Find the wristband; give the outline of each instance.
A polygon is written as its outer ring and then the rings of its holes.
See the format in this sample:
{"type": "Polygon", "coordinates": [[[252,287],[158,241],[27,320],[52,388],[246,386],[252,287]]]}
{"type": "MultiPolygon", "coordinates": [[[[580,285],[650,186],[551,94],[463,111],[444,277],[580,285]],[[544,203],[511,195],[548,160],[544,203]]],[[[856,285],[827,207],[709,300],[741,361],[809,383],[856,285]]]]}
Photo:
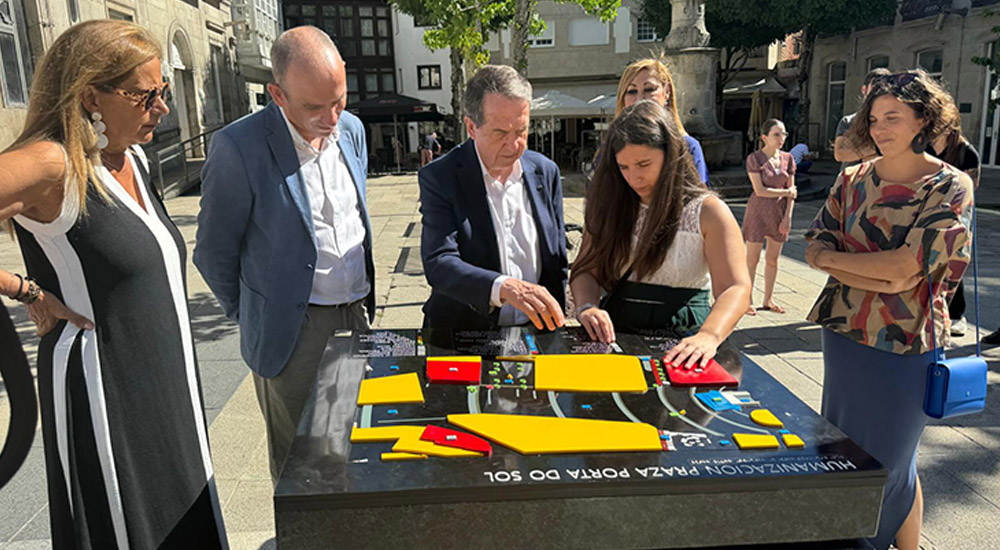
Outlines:
{"type": "Polygon", "coordinates": [[[9,297],[12,299],[18,301],[23,297],[24,291],[24,278],[20,275],[14,272],[13,275],[18,278],[19,284],[17,292],[12,296],[9,297]]]}
{"type": "Polygon", "coordinates": [[[588,302],[576,308],[574,312],[574,316],[578,321],[581,314],[585,311],[591,308],[599,307],[592,303],[588,302]]]}

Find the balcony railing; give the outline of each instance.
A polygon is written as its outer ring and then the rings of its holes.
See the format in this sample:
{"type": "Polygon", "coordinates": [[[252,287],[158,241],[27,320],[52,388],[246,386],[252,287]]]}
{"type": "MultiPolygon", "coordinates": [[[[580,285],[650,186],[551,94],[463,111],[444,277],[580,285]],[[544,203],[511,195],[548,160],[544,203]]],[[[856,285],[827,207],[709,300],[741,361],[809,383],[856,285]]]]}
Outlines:
{"type": "Polygon", "coordinates": [[[211,136],[224,126],[220,125],[187,140],[168,145],[152,153],[151,158],[151,173],[154,178],[154,186],[161,199],[173,197],[181,194],[200,183],[200,173],[205,161],[211,136]]]}

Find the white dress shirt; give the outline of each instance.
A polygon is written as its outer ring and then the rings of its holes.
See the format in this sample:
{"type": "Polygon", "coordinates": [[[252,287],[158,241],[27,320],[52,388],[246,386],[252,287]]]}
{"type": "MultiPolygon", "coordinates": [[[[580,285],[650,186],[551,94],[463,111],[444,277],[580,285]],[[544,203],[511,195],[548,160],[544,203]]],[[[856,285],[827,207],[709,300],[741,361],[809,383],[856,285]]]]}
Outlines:
{"type": "Polygon", "coordinates": [[[501,274],[494,280],[491,292],[491,304],[500,308],[499,325],[504,326],[528,323],[529,319],[525,314],[511,305],[502,303],[500,299],[500,287],[507,278],[514,278],[538,284],[540,269],[540,254],[538,236],[527,189],[524,183],[521,161],[517,161],[504,183],[491,176],[480,158],[478,148],[476,152],[482,171],[489,208],[500,254],[501,274]]]}
{"type": "Polygon", "coordinates": [[[281,110],[293,140],[300,167],[299,174],[306,186],[316,240],[317,254],[310,303],[318,305],[336,305],[354,302],[368,296],[370,285],[366,272],[364,245],[365,230],[358,203],[357,190],[338,144],[339,130],[325,139],[318,150],[302,137],[281,110]]]}

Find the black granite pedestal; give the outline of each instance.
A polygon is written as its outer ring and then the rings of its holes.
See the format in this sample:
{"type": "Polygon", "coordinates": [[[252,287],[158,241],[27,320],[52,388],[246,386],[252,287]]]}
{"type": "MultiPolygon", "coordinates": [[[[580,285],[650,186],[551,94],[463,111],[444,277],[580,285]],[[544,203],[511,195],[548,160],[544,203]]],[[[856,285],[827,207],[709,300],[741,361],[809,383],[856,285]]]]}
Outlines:
{"type": "Polygon", "coordinates": [[[741,411],[714,412],[692,396],[697,390],[658,386],[649,371],[650,391],[642,395],[574,394],[533,391],[529,364],[508,362],[486,363],[522,376],[529,383],[486,386],[450,386],[426,385],[424,355],[473,354],[485,356],[536,353],[622,353],[659,358],[676,340],[665,334],[621,335],[614,347],[590,343],[579,330],[568,329],[544,335],[528,329],[507,329],[502,332],[438,333],[407,330],[344,334],[331,339],[318,374],[317,383],[275,491],[276,530],[278,549],[343,549],[678,548],[869,548],[862,539],[876,532],[885,473],[882,466],[737,350],[724,344],[717,359],[761,405],[783,420],[786,429],[805,440],[805,449],[739,450],[731,443],[732,433],[779,433],[756,425],[741,411]],[[384,462],[380,458],[393,444],[349,444],[351,426],[446,425],[445,415],[470,411],[643,421],[669,433],[676,450],[654,453],[609,453],[526,456],[496,444],[491,457],[384,462]],[[425,404],[356,407],[361,379],[416,371],[424,384],[425,404]]]}

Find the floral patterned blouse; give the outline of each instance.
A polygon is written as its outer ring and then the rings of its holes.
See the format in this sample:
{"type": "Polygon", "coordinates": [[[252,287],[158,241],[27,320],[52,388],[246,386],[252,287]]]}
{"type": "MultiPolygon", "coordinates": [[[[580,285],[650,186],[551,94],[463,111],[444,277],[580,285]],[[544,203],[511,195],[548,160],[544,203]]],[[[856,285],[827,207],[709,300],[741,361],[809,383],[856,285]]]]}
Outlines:
{"type": "Polygon", "coordinates": [[[908,248],[923,268],[924,281],[913,289],[897,294],[878,293],[849,287],[830,277],[807,318],[864,345],[896,354],[921,354],[931,349],[931,316],[928,307],[928,272],[935,289],[934,310],[938,348],[947,344],[950,330],[947,300],[954,292],[970,261],[973,189],[969,178],[950,165],[943,164],[940,170],[912,184],[899,184],[882,181],[875,173],[874,160],[846,168],[840,175],[806,235],[806,239],[836,251],[862,253],[908,248]]]}

